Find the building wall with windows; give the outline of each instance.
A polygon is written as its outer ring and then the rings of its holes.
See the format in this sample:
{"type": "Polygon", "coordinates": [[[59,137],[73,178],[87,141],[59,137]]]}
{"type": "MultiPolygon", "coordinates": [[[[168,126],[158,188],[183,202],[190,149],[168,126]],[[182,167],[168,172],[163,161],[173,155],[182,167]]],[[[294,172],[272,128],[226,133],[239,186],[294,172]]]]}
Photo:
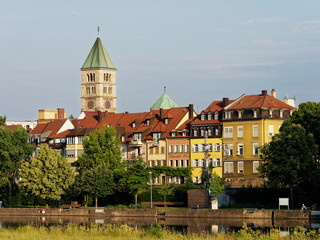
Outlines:
{"type": "Polygon", "coordinates": [[[183,168],[191,166],[190,161],[189,148],[190,150],[189,143],[189,139],[187,138],[170,138],[168,139],[167,140],[167,153],[168,165],[166,166],[175,167],[183,167],[183,168]]]}
{"type": "Polygon", "coordinates": [[[163,166],[163,164],[169,164],[167,163],[166,154],[166,149],[167,147],[166,140],[155,140],[151,141],[147,141],[147,148],[148,152],[147,157],[147,166],[150,167],[159,166],[163,166]]]}

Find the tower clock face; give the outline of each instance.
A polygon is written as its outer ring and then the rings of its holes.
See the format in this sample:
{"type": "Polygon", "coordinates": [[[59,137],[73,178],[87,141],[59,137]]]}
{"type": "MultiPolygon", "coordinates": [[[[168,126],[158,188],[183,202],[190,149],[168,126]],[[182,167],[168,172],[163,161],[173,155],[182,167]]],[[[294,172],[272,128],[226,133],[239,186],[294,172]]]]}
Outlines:
{"type": "Polygon", "coordinates": [[[108,101],[106,101],[105,104],[106,109],[109,109],[111,107],[111,103],[108,101]]]}
{"type": "Polygon", "coordinates": [[[93,109],[94,107],[94,102],[93,101],[89,101],[87,104],[87,105],[89,109],[93,109]]]}

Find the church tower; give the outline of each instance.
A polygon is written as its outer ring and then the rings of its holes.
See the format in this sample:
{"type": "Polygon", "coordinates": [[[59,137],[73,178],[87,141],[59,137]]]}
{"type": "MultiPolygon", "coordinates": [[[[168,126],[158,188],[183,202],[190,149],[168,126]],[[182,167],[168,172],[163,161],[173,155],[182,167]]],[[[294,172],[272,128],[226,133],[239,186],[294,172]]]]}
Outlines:
{"type": "Polygon", "coordinates": [[[101,111],[116,112],[116,69],[101,40],[99,34],[86,60],[81,69],[82,76],[81,85],[81,111],[101,111]]]}

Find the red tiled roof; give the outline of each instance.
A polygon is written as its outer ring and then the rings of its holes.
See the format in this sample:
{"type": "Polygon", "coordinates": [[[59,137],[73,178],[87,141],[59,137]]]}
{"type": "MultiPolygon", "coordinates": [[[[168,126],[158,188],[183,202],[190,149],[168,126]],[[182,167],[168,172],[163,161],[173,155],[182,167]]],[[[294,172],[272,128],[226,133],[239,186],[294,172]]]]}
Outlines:
{"type": "Polygon", "coordinates": [[[295,109],[295,108],[281,101],[276,98],[269,95],[243,95],[245,96],[241,97],[236,101],[232,104],[227,107],[226,109],[230,110],[241,109],[264,108],[268,108],[285,109],[295,109]]]}
{"type": "Polygon", "coordinates": [[[49,137],[52,138],[64,138],[73,130],[71,129],[64,131],[58,134],[51,136],[49,137]]]}
{"type": "Polygon", "coordinates": [[[7,125],[6,124],[5,129],[11,130],[12,132],[18,129],[21,125],[7,125]]]}
{"type": "Polygon", "coordinates": [[[43,133],[45,128],[46,128],[49,123],[38,123],[34,129],[29,133],[34,134],[41,134],[43,133]]]}
{"type": "Polygon", "coordinates": [[[41,123],[36,126],[31,133],[32,134],[41,134],[45,132],[51,131],[48,137],[50,137],[50,138],[55,135],[56,135],[59,130],[60,130],[63,125],[67,120],[68,119],[54,119],[47,123],[41,123]]]}

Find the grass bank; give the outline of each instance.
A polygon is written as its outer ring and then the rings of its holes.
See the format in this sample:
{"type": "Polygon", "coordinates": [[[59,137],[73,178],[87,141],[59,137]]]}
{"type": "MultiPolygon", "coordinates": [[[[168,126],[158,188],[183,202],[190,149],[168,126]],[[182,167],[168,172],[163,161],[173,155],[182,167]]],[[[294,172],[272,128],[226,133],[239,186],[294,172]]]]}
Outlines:
{"type": "Polygon", "coordinates": [[[230,240],[237,239],[265,239],[269,240],[288,239],[319,239],[320,235],[313,231],[305,233],[303,228],[297,228],[293,230],[290,236],[281,236],[278,230],[275,229],[270,231],[270,233],[262,233],[257,230],[253,230],[249,228],[244,228],[237,232],[210,234],[205,233],[198,235],[193,234],[189,235],[167,231],[160,226],[156,226],[144,228],[131,227],[126,225],[117,226],[115,225],[101,225],[95,224],[82,226],[69,224],[70,225],[64,226],[38,227],[26,226],[8,229],[0,229],[0,239],[17,240],[37,240],[41,239],[46,240],[71,240],[75,239],[80,240],[97,240],[108,239],[112,240],[117,239],[124,240],[157,239],[161,240],[192,239],[197,240],[230,239],[230,240]]]}

